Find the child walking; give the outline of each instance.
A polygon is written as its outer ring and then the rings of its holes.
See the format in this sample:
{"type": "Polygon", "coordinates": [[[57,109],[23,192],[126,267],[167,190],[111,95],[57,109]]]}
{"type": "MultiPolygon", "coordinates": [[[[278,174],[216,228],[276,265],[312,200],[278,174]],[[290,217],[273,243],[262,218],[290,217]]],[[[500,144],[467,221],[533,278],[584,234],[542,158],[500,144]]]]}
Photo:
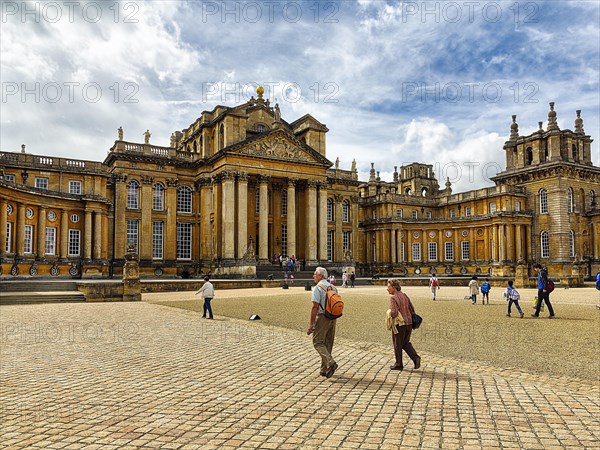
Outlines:
{"type": "Polygon", "coordinates": [[[484,282],[481,286],[482,300],[482,304],[485,304],[487,298],[487,304],[489,304],[489,292],[491,288],[491,286],[487,277],[484,282]]]}
{"type": "Polygon", "coordinates": [[[520,294],[513,286],[513,280],[508,280],[508,286],[506,290],[503,295],[505,296],[508,301],[508,311],[505,317],[511,317],[511,308],[513,304],[515,305],[520,314],[520,318],[524,318],[524,314],[520,307],[518,302],[520,298],[520,294]]]}

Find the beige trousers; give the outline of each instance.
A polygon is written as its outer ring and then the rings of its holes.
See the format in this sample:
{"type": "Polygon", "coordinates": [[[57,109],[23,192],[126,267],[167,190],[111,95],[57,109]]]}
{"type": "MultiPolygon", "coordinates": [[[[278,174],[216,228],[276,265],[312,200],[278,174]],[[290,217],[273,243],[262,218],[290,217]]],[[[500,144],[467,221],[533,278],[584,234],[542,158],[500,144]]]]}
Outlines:
{"type": "Polygon", "coordinates": [[[321,357],[321,372],[324,372],[336,362],[331,355],[335,336],[336,320],[329,319],[322,315],[318,315],[315,324],[313,334],[313,345],[321,357]]]}

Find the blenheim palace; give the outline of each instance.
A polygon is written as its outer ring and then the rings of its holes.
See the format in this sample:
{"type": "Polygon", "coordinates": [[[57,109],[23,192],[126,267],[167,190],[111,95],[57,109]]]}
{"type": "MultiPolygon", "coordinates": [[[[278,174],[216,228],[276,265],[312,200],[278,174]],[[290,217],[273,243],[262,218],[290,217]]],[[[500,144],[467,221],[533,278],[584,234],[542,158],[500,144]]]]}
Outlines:
{"type": "Polygon", "coordinates": [[[545,263],[551,275],[572,286],[581,285],[584,279],[600,269],[600,210],[596,196],[600,191],[600,170],[591,160],[591,137],[585,133],[579,110],[574,118],[574,130],[559,128],[553,102],[547,116],[546,126],[527,136],[521,136],[514,115],[505,147],[506,169],[492,178],[495,186],[454,194],[448,181],[441,190],[430,164],[414,163],[395,168],[392,181],[381,181],[373,166],[368,181],[360,181],[354,161],[351,170],[342,170],[326,158],[326,126],[308,114],[290,123],[281,118],[278,105],[271,106],[259,87],[256,98],[236,107],[218,106],[181,131],[173,132],[168,148],[151,144],[148,130],[143,144],[124,140],[122,128],[103,163],[27,153],[24,145],[20,152],[0,152],[0,278],[51,277],[97,278],[120,277],[127,252],[138,254],[141,276],[150,278],[211,275],[228,278],[251,278],[276,255],[293,255],[309,266],[319,265],[338,270],[356,270],[359,275],[423,276],[432,272],[449,276],[531,277],[533,262],[545,263]]]}

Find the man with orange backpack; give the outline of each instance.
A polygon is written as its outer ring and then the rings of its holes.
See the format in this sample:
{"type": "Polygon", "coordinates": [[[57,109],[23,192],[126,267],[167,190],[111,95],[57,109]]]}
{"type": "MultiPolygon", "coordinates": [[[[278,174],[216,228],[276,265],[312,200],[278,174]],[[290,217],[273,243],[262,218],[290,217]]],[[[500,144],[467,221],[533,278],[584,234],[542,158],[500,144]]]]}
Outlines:
{"type": "Polygon", "coordinates": [[[313,288],[311,300],[312,306],[307,334],[313,334],[313,345],[321,357],[321,362],[320,375],[330,378],[339,367],[331,355],[335,336],[336,319],[341,316],[343,306],[343,302],[337,293],[337,289],[327,281],[327,270],[322,267],[317,267],[313,275],[313,279],[317,285],[313,288]]]}

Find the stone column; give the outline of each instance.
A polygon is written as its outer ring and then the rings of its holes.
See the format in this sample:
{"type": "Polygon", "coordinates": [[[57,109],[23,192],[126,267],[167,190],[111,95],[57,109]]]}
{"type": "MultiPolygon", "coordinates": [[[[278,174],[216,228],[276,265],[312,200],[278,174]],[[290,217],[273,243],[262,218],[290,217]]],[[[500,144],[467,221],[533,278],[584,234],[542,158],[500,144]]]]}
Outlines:
{"type": "Polygon", "coordinates": [[[37,239],[37,254],[39,258],[45,256],[45,236],[46,214],[46,207],[40,207],[38,211],[37,239]]]}
{"type": "Polygon", "coordinates": [[[516,227],[516,260],[519,262],[524,261],[523,249],[522,230],[522,225],[517,224],[516,227]]]}
{"type": "Polygon", "coordinates": [[[17,218],[16,227],[15,256],[23,256],[24,252],[24,237],[25,215],[25,208],[23,204],[19,203],[17,205],[17,218]]]}
{"type": "Polygon", "coordinates": [[[514,230],[514,226],[513,224],[509,224],[505,227],[507,227],[506,232],[506,241],[507,251],[506,255],[508,260],[510,261],[514,261],[515,259],[514,236],[515,235],[514,230]]]}
{"type": "MultiPolygon", "coordinates": [[[[127,175],[118,173],[114,174],[114,176],[116,201],[114,207],[114,257],[117,259],[123,259],[127,251],[126,232],[126,221],[125,216],[127,201],[127,192],[126,185],[127,175]]],[[[66,253],[62,255],[66,257],[66,253]]]]}
{"type": "Polygon", "coordinates": [[[327,214],[327,186],[325,183],[321,183],[319,187],[319,201],[318,224],[318,257],[320,261],[327,261],[327,233],[328,229],[327,214]]]}
{"type": "Polygon", "coordinates": [[[476,237],[476,230],[477,229],[473,228],[469,230],[470,254],[470,259],[473,263],[477,260],[477,256],[476,237]]]}
{"type": "Polygon", "coordinates": [[[493,262],[497,261],[497,249],[496,251],[498,244],[498,226],[493,224],[492,229],[492,236],[493,244],[491,250],[491,258],[493,262]]]}
{"type": "Polygon", "coordinates": [[[153,177],[142,174],[141,179],[142,183],[141,194],[141,221],[139,227],[139,238],[138,253],[141,260],[152,260],[152,237],[153,227],[152,220],[153,198],[153,188],[152,190],[153,177]]]}
{"type": "Polygon", "coordinates": [[[165,260],[175,260],[177,255],[177,244],[176,240],[177,236],[177,192],[178,180],[174,178],[167,178],[166,181],[165,205],[166,209],[166,220],[164,226],[164,256],[165,260]]]}
{"type": "Polygon", "coordinates": [[[502,224],[497,227],[499,227],[498,232],[499,230],[498,236],[499,262],[502,262],[506,260],[506,251],[505,232],[504,225],[502,224]]]}
{"type": "Polygon", "coordinates": [[[312,264],[316,263],[317,249],[317,197],[316,192],[317,182],[313,180],[308,180],[307,185],[307,220],[308,218],[306,242],[307,247],[306,252],[306,259],[308,264],[312,264]]]}
{"type": "Polygon", "coordinates": [[[269,262],[268,231],[268,214],[269,210],[268,199],[268,185],[270,177],[262,175],[264,176],[259,176],[259,233],[258,254],[260,262],[265,263],[269,262]]]}
{"type": "Polygon", "coordinates": [[[94,259],[98,260],[102,259],[102,214],[99,210],[94,213],[94,250],[93,255],[94,259]]]}
{"type": "Polygon", "coordinates": [[[487,225],[484,229],[484,249],[485,255],[484,257],[486,261],[490,261],[490,240],[489,233],[490,229],[487,225]]]}
{"type": "Polygon", "coordinates": [[[364,243],[364,234],[358,232],[359,228],[358,206],[359,198],[358,196],[352,196],[350,200],[351,202],[351,208],[350,208],[352,228],[352,241],[350,245],[353,261],[360,257],[360,251],[361,247],[360,242],[362,238],[364,243]]]}
{"type": "Polygon", "coordinates": [[[8,217],[7,210],[8,202],[4,199],[0,199],[0,257],[6,256],[6,237],[8,217]]]}
{"type": "Polygon", "coordinates": [[[200,231],[200,259],[212,259],[214,256],[212,246],[212,232],[210,220],[210,217],[213,212],[212,203],[212,192],[211,179],[208,177],[202,177],[197,182],[197,184],[200,188],[201,204],[200,231]]]}
{"type": "Polygon", "coordinates": [[[248,173],[242,170],[238,175],[237,186],[237,228],[238,232],[237,239],[237,258],[242,260],[248,249],[248,173]]]}
{"type": "Polygon", "coordinates": [[[61,210],[60,235],[60,259],[67,259],[68,255],[68,212],[65,210],[61,210]]]}
{"type": "Polygon", "coordinates": [[[235,174],[232,172],[225,171],[221,172],[222,196],[222,226],[221,233],[222,257],[225,259],[233,259],[235,256],[235,213],[236,209],[235,202],[235,174]]]}
{"type": "Polygon", "coordinates": [[[295,199],[296,195],[295,190],[295,186],[296,180],[289,178],[287,186],[287,247],[289,256],[293,255],[297,257],[296,252],[296,204],[295,199]]]}
{"type": "Polygon", "coordinates": [[[343,236],[342,213],[342,207],[343,197],[338,194],[333,195],[334,201],[335,236],[335,244],[333,250],[333,261],[344,261],[343,242],[343,236]]]}
{"type": "Polygon", "coordinates": [[[396,247],[397,249],[396,238],[396,230],[392,228],[391,233],[390,247],[391,253],[391,258],[390,262],[393,264],[397,264],[397,254],[396,247]]]}
{"type": "Polygon", "coordinates": [[[84,235],[83,258],[86,260],[90,260],[92,256],[92,211],[86,209],[84,216],[84,235]]]}

